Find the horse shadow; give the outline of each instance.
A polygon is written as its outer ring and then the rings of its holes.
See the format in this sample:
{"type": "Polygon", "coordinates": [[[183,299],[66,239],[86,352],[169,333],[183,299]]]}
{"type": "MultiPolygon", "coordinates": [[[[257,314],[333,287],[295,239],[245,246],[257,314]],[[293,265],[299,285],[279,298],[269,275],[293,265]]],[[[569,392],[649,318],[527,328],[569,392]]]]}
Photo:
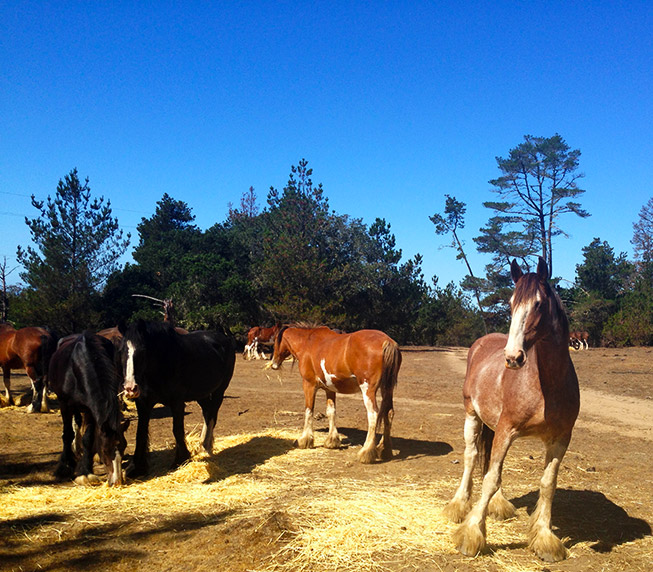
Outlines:
{"type": "MultiPolygon", "coordinates": [[[[568,544],[572,546],[582,542],[592,543],[589,548],[600,553],[607,553],[617,546],[649,536],[652,532],[651,526],[644,520],[631,516],[621,507],[610,500],[602,493],[588,490],[557,489],[553,503],[553,524],[558,528],[559,536],[569,538],[568,544]]],[[[526,507],[529,514],[534,511],[539,492],[533,491],[519,497],[511,499],[516,508],[526,507]]]]}
{"type": "Polygon", "coordinates": [[[33,455],[29,458],[42,457],[44,460],[30,461],[24,461],[24,455],[10,454],[0,454],[0,481],[12,482],[19,478],[21,486],[31,486],[50,485],[56,482],[53,475],[57,462],[56,454],[47,453],[37,455],[33,455]],[[42,478],[41,475],[47,475],[42,478]]]}
{"type": "MultiPolygon", "coordinates": [[[[208,483],[220,481],[234,475],[251,473],[257,467],[273,457],[282,455],[295,448],[294,440],[290,439],[277,438],[269,436],[255,436],[246,442],[238,444],[206,457],[207,463],[208,478],[202,482],[208,483]]],[[[138,480],[147,480],[169,474],[175,452],[174,448],[150,451],[148,459],[149,468],[148,475],[138,480]]]]}
{"type": "MultiPolygon", "coordinates": [[[[392,440],[393,450],[398,450],[398,453],[394,455],[392,460],[404,460],[425,457],[432,457],[443,456],[453,451],[453,447],[449,444],[444,442],[402,438],[400,437],[392,436],[392,440]]],[[[345,428],[339,427],[338,432],[346,438],[344,446],[352,446],[363,445],[367,436],[367,432],[363,430],[355,428],[345,428]]],[[[315,430],[319,431],[328,432],[326,428],[315,430]]]]}

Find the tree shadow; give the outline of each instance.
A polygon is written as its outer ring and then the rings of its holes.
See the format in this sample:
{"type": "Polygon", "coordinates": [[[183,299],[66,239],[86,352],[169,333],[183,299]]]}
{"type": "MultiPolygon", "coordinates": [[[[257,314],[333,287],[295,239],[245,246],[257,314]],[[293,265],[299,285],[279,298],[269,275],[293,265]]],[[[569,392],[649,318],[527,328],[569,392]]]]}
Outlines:
{"type": "MultiPolygon", "coordinates": [[[[569,538],[571,546],[583,542],[594,543],[589,547],[596,552],[610,552],[616,546],[643,538],[652,534],[651,526],[644,520],[629,516],[625,510],[610,500],[603,493],[587,490],[557,489],[553,504],[553,524],[559,529],[559,536],[569,538]]],[[[532,491],[520,497],[511,499],[516,508],[526,507],[529,514],[534,510],[538,496],[538,491],[532,491]]]]}
{"type": "Polygon", "coordinates": [[[56,540],[44,543],[34,543],[29,540],[29,532],[43,527],[69,521],[68,517],[56,514],[48,514],[0,522],[0,561],[11,570],[15,567],[31,567],[35,561],[39,570],[107,570],[118,563],[131,560],[136,564],[147,552],[147,541],[170,533],[191,532],[207,527],[224,524],[235,511],[226,510],[214,515],[191,513],[179,514],[167,519],[158,519],[154,524],[146,525],[139,523],[135,531],[126,520],[92,526],[85,526],[77,529],[73,536],[65,540],[56,540]],[[45,553],[53,559],[46,563],[42,561],[45,553]]]}
{"type": "Polygon", "coordinates": [[[33,459],[41,457],[45,460],[27,461],[22,460],[27,456],[24,454],[0,454],[0,481],[11,481],[19,478],[21,486],[29,486],[48,485],[55,482],[54,471],[56,467],[58,454],[52,453],[44,453],[40,454],[30,454],[28,459],[33,459]],[[46,473],[48,477],[43,476],[46,473]]]}
{"type": "MultiPolygon", "coordinates": [[[[453,451],[453,447],[449,444],[444,442],[402,438],[393,436],[392,439],[393,449],[399,451],[393,458],[393,460],[404,460],[424,457],[443,456],[453,451]]],[[[344,445],[363,445],[367,436],[367,432],[356,428],[343,428],[339,427],[338,432],[346,437],[348,442],[344,445]]],[[[316,431],[328,432],[328,429],[323,428],[316,431]]]]}

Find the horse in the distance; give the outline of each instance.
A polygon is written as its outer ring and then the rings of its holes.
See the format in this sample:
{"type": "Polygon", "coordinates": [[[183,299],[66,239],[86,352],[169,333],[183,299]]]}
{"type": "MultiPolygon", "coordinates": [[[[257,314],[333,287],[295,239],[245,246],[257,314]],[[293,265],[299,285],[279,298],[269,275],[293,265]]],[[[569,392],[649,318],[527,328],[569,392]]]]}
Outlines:
{"type": "Polygon", "coordinates": [[[589,349],[589,333],[585,331],[575,331],[570,333],[570,340],[569,345],[577,350],[589,349]]]}
{"type": "Polygon", "coordinates": [[[180,465],[190,458],[185,438],[184,425],[185,402],[197,401],[202,410],[204,425],[201,436],[202,446],[207,453],[212,454],[213,434],[218,412],[233,373],[235,361],[235,349],[233,337],[218,331],[199,331],[181,335],[167,322],[147,322],[140,320],[121,330],[123,337],[120,349],[121,374],[124,379],[125,397],[135,400],[138,413],[138,421],[135,451],[132,464],[128,469],[127,476],[134,477],[148,474],[148,431],[151,412],[155,404],[160,403],[170,407],[173,419],[173,430],[176,446],[173,468],[180,465]]]}
{"type": "Polygon", "coordinates": [[[336,393],[352,394],[361,391],[367,412],[368,424],[367,438],[358,456],[361,463],[371,463],[379,458],[386,460],[392,457],[391,426],[393,415],[393,394],[401,361],[401,354],[396,342],[379,330],[362,330],[347,334],[340,334],[324,326],[315,328],[284,326],[277,335],[270,367],[277,370],[289,355],[298,360],[305,398],[305,412],[303,432],[297,443],[300,448],[308,448],[314,445],[313,426],[313,414],[317,389],[325,389],[327,402],[326,411],[329,422],[329,433],[325,443],[326,448],[337,448],[341,444],[336,425],[336,393]],[[384,426],[381,442],[376,446],[376,434],[382,422],[384,426]],[[377,407],[377,389],[381,390],[381,407],[377,407]]]}
{"type": "Polygon", "coordinates": [[[282,326],[278,323],[271,327],[266,327],[256,326],[251,328],[247,334],[247,343],[244,348],[243,357],[245,359],[266,359],[262,346],[268,346],[273,345],[274,339],[281,327],[282,326]]]}
{"type": "Polygon", "coordinates": [[[47,400],[47,376],[49,360],[56,348],[56,336],[44,328],[36,327],[25,327],[17,330],[8,323],[0,323],[0,366],[2,367],[6,401],[11,405],[11,370],[24,368],[31,381],[33,393],[32,400],[28,412],[45,412],[49,411],[47,400]]]}
{"type": "Polygon", "coordinates": [[[66,336],[50,360],[49,372],[50,388],[57,394],[63,425],[63,448],[55,474],[58,478],[71,478],[78,475],[75,480],[78,484],[99,483],[93,471],[93,459],[96,452],[106,468],[109,486],[123,484],[122,459],[126,445],[124,433],[127,424],[123,418],[118,396],[119,380],[114,360],[114,345],[107,339],[87,331],[80,335],[66,336]],[[79,431],[83,429],[81,457],[77,458],[73,446],[76,436],[73,420],[79,431]]]}
{"type": "Polygon", "coordinates": [[[511,321],[509,334],[489,334],[476,341],[469,350],[463,393],[466,416],[464,429],[465,447],[463,477],[455,496],[445,509],[445,513],[456,522],[464,521],[453,536],[457,549],[467,556],[475,556],[484,550],[486,545],[485,519],[488,513],[502,520],[514,515],[514,506],[503,496],[501,488],[501,472],[506,453],[517,437],[540,437],[546,448],[544,473],[540,483],[539,499],[530,520],[529,547],[544,561],[558,561],[566,557],[566,548],[551,530],[551,509],[560,464],[568,446],[579,409],[579,389],[577,377],[570,357],[568,321],[560,299],[548,281],[548,267],[541,257],[536,272],[523,274],[515,260],[510,267],[515,289],[511,301],[511,321]],[[472,471],[479,455],[484,475],[480,498],[469,513],[472,486],[472,471]]]}

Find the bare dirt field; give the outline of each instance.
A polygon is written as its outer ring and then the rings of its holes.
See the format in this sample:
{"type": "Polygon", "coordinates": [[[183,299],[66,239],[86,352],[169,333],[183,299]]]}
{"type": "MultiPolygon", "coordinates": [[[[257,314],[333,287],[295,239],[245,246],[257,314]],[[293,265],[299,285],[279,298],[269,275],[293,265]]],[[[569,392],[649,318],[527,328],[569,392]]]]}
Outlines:
{"type": "MultiPolygon", "coordinates": [[[[542,563],[526,547],[527,516],[535,506],[543,462],[542,447],[538,441],[518,440],[509,453],[504,467],[503,489],[518,509],[516,517],[502,523],[488,521],[489,553],[470,560],[453,549],[450,536],[455,527],[439,514],[455,490],[462,471],[462,387],[466,350],[461,348],[405,348],[395,400],[394,460],[373,465],[360,465],[355,456],[364,439],[366,418],[360,395],[338,397],[338,424],[346,446],[336,451],[321,447],[327,425],[320,393],[316,410],[317,448],[305,451],[292,447],[303,420],[303,398],[298,371],[288,362],[280,372],[264,371],[262,361],[247,362],[238,357],[234,376],[218,418],[215,453],[209,457],[196,455],[190,463],[170,473],[166,470],[172,460],[172,424],[164,407],[157,407],[151,426],[151,472],[145,480],[119,488],[85,487],[56,482],[52,476],[60,450],[61,423],[54,399],[52,414],[28,415],[23,407],[0,408],[0,570],[160,570],[174,571],[199,570],[343,570],[634,571],[653,570],[653,350],[649,348],[614,349],[595,348],[571,353],[581,383],[581,410],[568,453],[563,461],[553,508],[553,527],[569,549],[569,559],[555,564],[542,563]]],[[[191,447],[196,445],[201,422],[197,404],[187,405],[186,429],[191,447]]],[[[15,392],[27,390],[26,376],[13,374],[15,392]]],[[[128,431],[128,454],[134,450],[135,421],[128,431]]]]}

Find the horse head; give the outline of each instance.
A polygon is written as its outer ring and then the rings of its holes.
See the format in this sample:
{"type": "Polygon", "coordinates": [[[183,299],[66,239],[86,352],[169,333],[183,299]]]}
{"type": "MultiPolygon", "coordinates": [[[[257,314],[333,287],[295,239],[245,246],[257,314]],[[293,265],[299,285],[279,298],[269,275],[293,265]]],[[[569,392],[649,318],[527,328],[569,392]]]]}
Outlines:
{"type": "Polygon", "coordinates": [[[284,360],[291,355],[291,350],[288,341],[283,335],[288,326],[283,326],[276,334],[274,341],[274,346],[273,353],[269,368],[276,370],[280,368],[284,360]]]}
{"type": "Polygon", "coordinates": [[[515,285],[515,290],[510,300],[511,312],[511,320],[508,338],[504,351],[506,367],[510,369],[518,369],[524,366],[529,348],[539,339],[547,335],[558,326],[558,321],[565,315],[554,291],[548,283],[549,271],[546,262],[540,257],[536,272],[524,274],[515,259],[511,265],[511,275],[515,285]]]}

